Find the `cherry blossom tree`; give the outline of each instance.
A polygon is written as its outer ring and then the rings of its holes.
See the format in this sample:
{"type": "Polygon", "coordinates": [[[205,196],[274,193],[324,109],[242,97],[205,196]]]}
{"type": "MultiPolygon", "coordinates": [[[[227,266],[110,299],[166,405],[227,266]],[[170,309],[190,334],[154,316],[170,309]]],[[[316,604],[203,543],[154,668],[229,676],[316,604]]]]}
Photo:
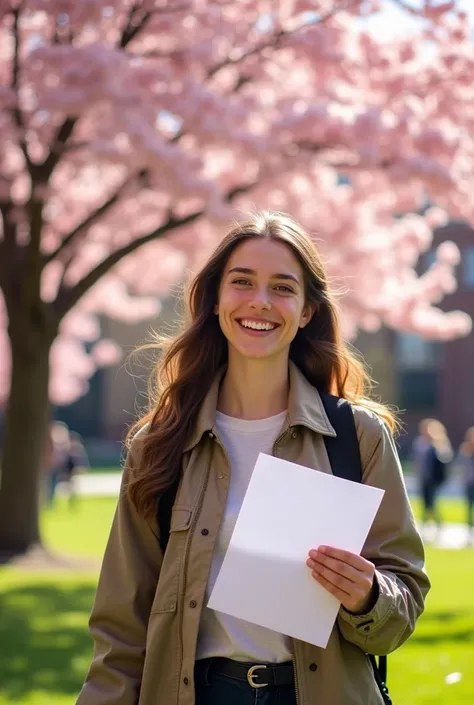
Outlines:
{"type": "Polygon", "coordinates": [[[159,298],[205,258],[238,210],[264,207],[290,212],[314,234],[334,280],[348,289],[340,304],[345,335],[352,338],[358,329],[373,330],[382,324],[444,341],[470,332],[470,320],[461,312],[444,313],[435,305],[456,286],[454,271],[460,255],[454,243],[442,243],[435,262],[422,277],[414,272],[419,255],[430,248],[433,227],[450,217],[471,219],[474,208],[473,54],[467,17],[454,2],[402,0],[282,0],[279,4],[259,0],[0,0],[0,395],[6,405],[0,498],[0,549],[5,553],[23,552],[38,542],[38,493],[48,414],[48,399],[65,404],[83,393],[96,366],[116,360],[118,346],[100,338],[99,315],[133,321],[156,314],[159,298]],[[369,24],[390,6],[407,20],[409,30],[385,43],[369,24]]]}

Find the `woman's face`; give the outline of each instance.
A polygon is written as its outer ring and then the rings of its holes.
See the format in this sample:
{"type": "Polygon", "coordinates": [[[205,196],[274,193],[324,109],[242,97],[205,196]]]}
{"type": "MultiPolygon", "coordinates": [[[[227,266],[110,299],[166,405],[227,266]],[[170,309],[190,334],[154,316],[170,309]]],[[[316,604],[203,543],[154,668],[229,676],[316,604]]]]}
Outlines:
{"type": "Polygon", "coordinates": [[[215,309],[223,332],[234,352],[251,359],[273,358],[282,355],[289,356],[289,348],[299,329],[305,326],[311,319],[312,309],[305,304],[304,276],[302,267],[289,247],[280,242],[261,238],[244,241],[234,250],[225,268],[220,285],[218,303],[215,309]]]}

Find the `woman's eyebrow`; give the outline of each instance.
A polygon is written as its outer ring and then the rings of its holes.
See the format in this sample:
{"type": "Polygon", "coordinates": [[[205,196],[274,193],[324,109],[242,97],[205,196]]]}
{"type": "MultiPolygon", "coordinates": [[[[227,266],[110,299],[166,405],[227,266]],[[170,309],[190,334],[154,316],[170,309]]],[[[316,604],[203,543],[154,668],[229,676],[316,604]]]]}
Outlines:
{"type": "MultiPolygon", "coordinates": [[[[228,274],[234,273],[238,273],[250,275],[257,275],[256,271],[252,269],[244,267],[236,266],[229,270],[228,274]]],[[[272,278],[286,280],[290,280],[294,282],[299,285],[300,283],[298,279],[295,275],[288,273],[276,273],[272,275],[272,278]]]]}

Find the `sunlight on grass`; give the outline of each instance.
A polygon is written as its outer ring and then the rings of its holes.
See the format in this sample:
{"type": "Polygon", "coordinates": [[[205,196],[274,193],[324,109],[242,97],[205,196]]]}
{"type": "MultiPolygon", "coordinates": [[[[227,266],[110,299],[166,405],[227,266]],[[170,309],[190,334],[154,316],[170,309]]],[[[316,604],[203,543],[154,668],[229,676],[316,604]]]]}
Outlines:
{"type": "MultiPolygon", "coordinates": [[[[1,572],[0,615],[0,705],[73,705],[80,689],[90,661],[92,646],[87,624],[96,586],[97,574],[60,571],[48,573],[5,569],[1,572]]],[[[389,657],[389,685],[394,705],[471,705],[474,701],[474,550],[448,551],[429,547],[427,551],[427,569],[433,583],[425,612],[414,635],[407,644],[389,657]]],[[[43,513],[42,528],[48,545],[57,551],[72,555],[86,555],[101,559],[109,531],[116,503],[116,499],[85,499],[74,513],[61,501],[55,509],[43,513]]],[[[444,504],[445,518],[461,516],[462,504],[454,501],[444,504]]]]}
{"type": "Polygon", "coordinates": [[[471,705],[474,701],[474,597],[472,589],[474,582],[474,554],[473,550],[445,551],[427,547],[427,570],[432,581],[433,587],[428,597],[425,613],[420,620],[416,632],[406,645],[389,657],[389,682],[394,702],[409,705],[471,705]],[[451,684],[446,682],[447,677],[454,673],[461,673],[461,679],[451,684]]]}
{"type": "MultiPolygon", "coordinates": [[[[444,498],[439,501],[440,516],[443,522],[450,523],[465,523],[467,511],[463,500],[456,498],[444,498]]],[[[421,518],[421,501],[417,498],[412,498],[411,502],[415,515],[418,519],[421,518]]]]}
{"type": "Polygon", "coordinates": [[[56,551],[71,555],[80,555],[101,558],[104,552],[112,521],[117,501],[115,498],[90,498],[79,500],[77,508],[71,511],[65,499],[59,498],[57,505],[52,509],[43,510],[41,525],[44,539],[46,544],[56,551]]]}

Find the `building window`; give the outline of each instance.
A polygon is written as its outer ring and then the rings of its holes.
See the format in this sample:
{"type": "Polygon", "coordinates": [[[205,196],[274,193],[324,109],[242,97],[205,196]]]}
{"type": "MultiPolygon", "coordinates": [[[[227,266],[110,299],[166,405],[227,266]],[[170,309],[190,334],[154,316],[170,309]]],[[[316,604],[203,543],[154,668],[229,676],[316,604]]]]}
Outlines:
{"type": "Polygon", "coordinates": [[[425,340],[416,336],[405,334],[399,334],[396,339],[396,357],[398,385],[398,405],[408,411],[433,411],[438,403],[439,370],[441,361],[441,347],[440,343],[425,340]]]}
{"type": "Polygon", "coordinates": [[[398,375],[398,404],[400,408],[409,412],[432,412],[438,407],[438,372],[434,370],[401,370],[398,375]]]}
{"type": "Polygon", "coordinates": [[[440,360],[440,353],[441,351],[440,344],[432,341],[428,341],[413,335],[405,334],[401,334],[397,335],[396,355],[397,362],[400,369],[424,369],[428,368],[432,369],[437,368],[440,360]]]}
{"type": "Polygon", "coordinates": [[[462,256],[463,268],[463,283],[467,288],[474,289],[474,246],[470,246],[465,249],[462,256]]]}

